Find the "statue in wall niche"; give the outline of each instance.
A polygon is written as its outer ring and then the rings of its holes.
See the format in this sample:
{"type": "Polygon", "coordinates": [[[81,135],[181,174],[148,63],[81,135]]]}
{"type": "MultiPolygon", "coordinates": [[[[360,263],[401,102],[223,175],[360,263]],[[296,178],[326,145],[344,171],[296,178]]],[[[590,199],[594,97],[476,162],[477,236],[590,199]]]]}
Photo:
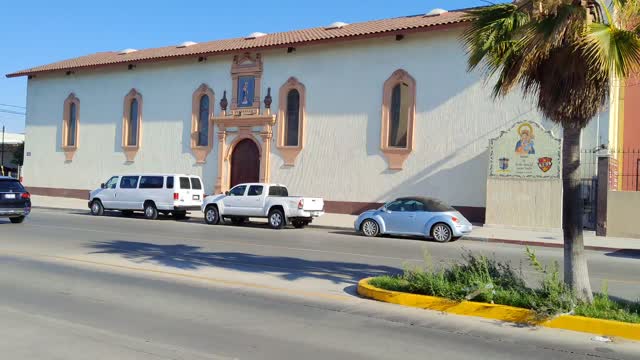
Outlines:
{"type": "Polygon", "coordinates": [[[242,91],[241,104],[243,105],[247,105],[249,104],[248,97],[248,81],[245,80],[243,83],[242,91]]]}

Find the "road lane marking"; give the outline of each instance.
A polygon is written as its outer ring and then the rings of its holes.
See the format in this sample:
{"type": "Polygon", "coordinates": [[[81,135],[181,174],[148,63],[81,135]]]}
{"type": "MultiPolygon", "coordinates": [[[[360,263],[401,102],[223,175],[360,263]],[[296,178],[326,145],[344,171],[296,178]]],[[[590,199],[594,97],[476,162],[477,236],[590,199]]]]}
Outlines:
{"type": "Polygon", "coordinates": [[[69,257],[31,253],[8,251],[1,251],[2,254],[16,257],[37,258],[52,259],[62,261],[66,261],[100,266],[133,271],[151,273],[197,280],[220,284],[266,290],[306,297],[320,298],[343,301],[353,299],[353,297],[345,295],[337,295],[311,291],[286,288],[265,285],[247,282],[228,280],[203,276],[180,273],[162,270],[149,269],[131,266],[113,264],[89,260],[80,259],[69,257]]]}

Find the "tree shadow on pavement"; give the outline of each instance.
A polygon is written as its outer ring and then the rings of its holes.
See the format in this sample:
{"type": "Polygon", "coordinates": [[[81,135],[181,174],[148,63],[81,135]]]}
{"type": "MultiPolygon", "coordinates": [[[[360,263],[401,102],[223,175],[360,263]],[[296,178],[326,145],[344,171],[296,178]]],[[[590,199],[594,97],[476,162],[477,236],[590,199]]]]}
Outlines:
{"type": "Polygon", "coordinates": [[[381,275],[402,273],[401,269],[393,267],[360,263],[329,261],[315,261],[291,257],[273,256],[267,256],[236,252],[204,252],[201,247],[181,244],[171,245],[166,245],[118,240],[92,243],[89,247],[93,250],[89,254],[114,254],[138,263],[149,263],[187,270],[193,270],[208,267],[255,273],[271,274],[290,281],[305,278],[323,279],[338,283],[356,284],[362,278],[381,275]]]}

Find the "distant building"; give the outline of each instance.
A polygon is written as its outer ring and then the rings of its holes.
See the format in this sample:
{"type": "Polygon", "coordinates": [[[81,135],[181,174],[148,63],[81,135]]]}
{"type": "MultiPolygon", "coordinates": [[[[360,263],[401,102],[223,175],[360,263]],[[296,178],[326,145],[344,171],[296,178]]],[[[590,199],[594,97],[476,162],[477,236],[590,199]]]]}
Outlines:
{"type": "MultiPolygon", "coordinates": [[[[17,170],[17,164],[15,163],[16,153],[19,149],[20,145],[24,144],[25,135],[16,133],[4,133],[4,156],[2,156],[2,149],[0,146],[0,159],[2,159],[2,164],[6,169],[13,170],[17,170]]],[[[0,144],[2,144],[2,136],[0,132],[0,144]]]]}
{"type": "MultiPolygon", "coordinates": [[[[328,212],[353,213],[401,195],[435,196],[453,204],[474,221],[482,221],[485,211],[489,140],[521,120],[537,121],[561,136],[561,128],[544,119],[532,101],[516,93],[495,102],[481,72],[467,73],[467,56],[459,38],[467,22],[462,11],[438,12],[352,24],[336,23],[321,27],[273,34],[253,33],[246,37],[149,49],[102,52],[16,72],[7,77],[28,76],[28,81],[24,183],[36,194],[83,196],[113,174],[151,172],[196,174],[203,178],[208,193],[226,191],[240,182],[259,181],[287,183],[292,193],[324,197],[328,212]]],[[[607,143],[609,117],[606,113],[593,120],[583,135],[583,149],[593,149],[607,143]]]]}

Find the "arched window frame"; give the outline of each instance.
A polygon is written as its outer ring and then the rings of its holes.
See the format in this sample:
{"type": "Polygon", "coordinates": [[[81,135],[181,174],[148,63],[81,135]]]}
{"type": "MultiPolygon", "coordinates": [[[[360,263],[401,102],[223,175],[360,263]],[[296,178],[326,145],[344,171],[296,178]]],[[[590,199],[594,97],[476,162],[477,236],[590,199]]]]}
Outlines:
{"type": "Polygon", "coordinates": [[[64,100],[63,111],[63,117],[61,138],[61,142],[66,161],[71,161],[73,158],[78,148],[79,136],[80,112],[80,102],[73,92],[64,100]],[[69,136],[69,129],[71,118],[71,111],[72,103],[75,107],[75,129],[72,135],[74,138],[73,145],[69,145],[70,141],[69,136]]]}
{"type": "Polygon", "coordinates": [[[402,170],[405,162],[414,149],[415,143],[414,133],[415,129],[416,95],[416,81],[409,73],[402,69],[398,69],[384,82],[383,93],[382,113],[381,134],[381,151],[386,158],[390,170],[402,170]],[[409,102],[409,107],[407,123],[407,142],[406,147],[395,147],[389,146],[389,137],[391,116],[390,116],[392,97],[394,87],[399,84],[405,84],[408,86],[409,102]]]}
{"type": "Polygon", "coordinates": [[[135,157],[141,146],[143,118],[143,99],[141,94],[135,89],[131,89],[124,99],[123,111],[122,134],[122,148],[128,162],[134,161],[135,157]],[[130,121],[137,121],[136,145],[129,145],[127,141],[128,137],[129,125],[130,121]],[[138,106],[138,119],[130,119],[131,105],[134,99],[137,100],[138,106]]]}
{"type": "Polygon", "coordinates": [[[279,101],[277,143],[277,147],[284,161],[284,165],[293,166],[297,157],[304,147],[305,139],[306,115],[306,87],[294,77],[290,77],[281,87],[279,91],[279,101]],[[297,90],[299,94],[299,109],[298,142],[297,146],[287,146],[285,142],[286,138],[287,120],[287,103],[288,95],[291,90],[297,90]]]}
{"type": "Polygon", "coordinates": [[[192,96],[192,110],[191,133],[191,147],[193,155],[196,159],[196,163],[201,164],[206,162],[206,158],[210,152],[213,144],[213,125],[211,121],[214,115],[215,103],[215,95],[212,89],[207,85],[203,83],[195,90],[192,96]],[[199,126],[200,108],[201,100],[204,95],[209,96],[208,132],[207,139],[208,139],[206,147],[198,145],[198,138],[200,130],[199,126]]]}

